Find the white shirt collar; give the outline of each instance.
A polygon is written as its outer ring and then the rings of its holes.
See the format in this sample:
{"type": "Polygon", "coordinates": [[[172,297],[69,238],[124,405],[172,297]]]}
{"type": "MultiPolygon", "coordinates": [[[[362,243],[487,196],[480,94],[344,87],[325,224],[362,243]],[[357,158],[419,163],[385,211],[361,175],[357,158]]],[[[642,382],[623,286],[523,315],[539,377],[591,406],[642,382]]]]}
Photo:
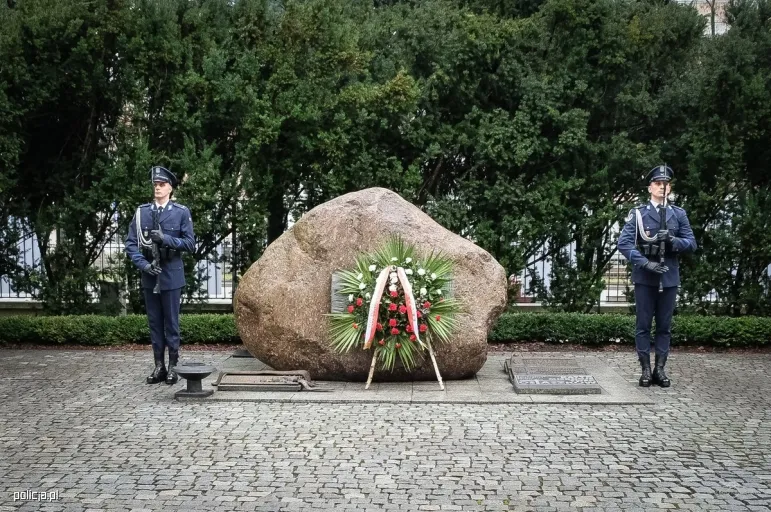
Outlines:
{"type": "Polygon", "coordinates": [[[154,205],[162,211],[165,209],[168,204],[169,204],[170,200],[168,200],[162,205],[160,205],[156,202],[154,202],[154,205]]]}
{"type": "Polygon", "coordinates": [[[650,200],[650,204],[656,209],[663,204],[659,203],[658,203],[652,200],[650,200]]]}

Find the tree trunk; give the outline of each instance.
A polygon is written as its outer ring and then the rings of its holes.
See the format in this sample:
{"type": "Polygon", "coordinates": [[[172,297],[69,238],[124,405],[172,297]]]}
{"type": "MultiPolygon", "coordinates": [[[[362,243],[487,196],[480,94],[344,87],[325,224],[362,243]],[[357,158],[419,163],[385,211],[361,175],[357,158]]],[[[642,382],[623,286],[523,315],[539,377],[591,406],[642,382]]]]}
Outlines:
{"type": "Polygon", "coordinates": [[[287,216],[287,212],[284,203],[283,189],[277,188],[272,191],[268,204],[268,212],[267,243],[268,245],[280,236],[286,230],[287,216]]]}

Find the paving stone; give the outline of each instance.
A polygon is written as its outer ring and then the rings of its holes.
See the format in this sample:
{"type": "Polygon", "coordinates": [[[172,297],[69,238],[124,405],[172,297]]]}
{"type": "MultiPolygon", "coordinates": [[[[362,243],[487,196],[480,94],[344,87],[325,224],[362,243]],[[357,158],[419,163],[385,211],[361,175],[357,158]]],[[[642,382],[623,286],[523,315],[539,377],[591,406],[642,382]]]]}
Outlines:
{"type": "MultiPolygon", "coordinates": [[[[620,378],[622,391],[644,395],[646,403],[585,403],[483,402],[496,386],[510,385],[501,369],[486,366],[476,380],[451,383],[435,402],[415,398],[440,392],[412,387],[411,401],[317,402],[176,402],[172,394],[183,386],[144,385],[151,357],[149,351],[88,351],[0,350],[0,476],[0,511],[11,510],[222,510],[541,510],[664,510],[669,508],[698,511],[771,510],[771,397],[770,354],[672,354],[668,367],[672,388],[637,388],[638,367],[632,353],[576,353],[576,364],[602,379],[620,378]],[[14,491],[59,491],[57,502],[12,501],[14,491]],[[447,396],[455,391],[470,395],[469,390],[482,398],[473,403],[447,403],[447,396]]],[[[225,366],[231,353],[197,352],[194,359],[219,367],[225,366]]],[[[373,392],[383,396],[388,385],[373,392]]]]}

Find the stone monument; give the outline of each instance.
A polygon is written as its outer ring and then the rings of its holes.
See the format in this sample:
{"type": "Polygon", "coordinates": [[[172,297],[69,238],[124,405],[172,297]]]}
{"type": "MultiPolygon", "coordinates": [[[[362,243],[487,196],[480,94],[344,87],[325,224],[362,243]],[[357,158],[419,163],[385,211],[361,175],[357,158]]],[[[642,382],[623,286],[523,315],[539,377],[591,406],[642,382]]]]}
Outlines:
{"type": "MultiPolygon", "coordinates": [[[[506,276],[503,267],[488,253],[471,242],[442,227],[427,215],[392,191],[381,188],[370,188],[338,197],[311,210],[266,249],[263,255],[241,278],[234,300],[234,314],[242,341],[251,354],[276,370],[308,370],[313,379],[365,381],[370,368],[371,351],[356,349],[344,354],[336,353],[329,344],[326,315],[331,307],[330,287],[333,272],[353,265],[357,254],[371,251],[391,235],[399,235],[427,255],[433,250],[442,252],[453,261],[454,298],[461,302],[463,310],[458,317],[459,324],[450,343],[436,345],[436,358],[443,377],[450,380],[471,377],[485,364],[487,354],[487,335],[506,306],[506,276]]],[[[436,378],[431,361],[425,360],[410,372],[398,366],[391,372],[379,372],[375,380],[431,380],[436,378]]]]}

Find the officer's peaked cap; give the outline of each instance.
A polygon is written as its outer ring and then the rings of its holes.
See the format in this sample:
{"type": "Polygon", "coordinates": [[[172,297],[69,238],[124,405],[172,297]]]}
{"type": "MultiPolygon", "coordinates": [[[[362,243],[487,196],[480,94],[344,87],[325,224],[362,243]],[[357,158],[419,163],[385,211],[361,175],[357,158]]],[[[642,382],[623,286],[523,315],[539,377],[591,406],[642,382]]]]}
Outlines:
{"type": "Polygon", "coordinates": [[[674,173],[672,169],[665,164],[663,165],[659,165],[650,170],[646,176],[645,181],[647,184],[651,183],[655,181],[670,181],[674,178],[674,173]]]}
{"type": "Polygon", "coordinates": [[[177,188],[178,181],[176,177],[172,172],[165,168],[161,166],[153,166],[151,169],[151,182],[156,182],[160,181],[169,183],[173,188],[177,188]]]}

